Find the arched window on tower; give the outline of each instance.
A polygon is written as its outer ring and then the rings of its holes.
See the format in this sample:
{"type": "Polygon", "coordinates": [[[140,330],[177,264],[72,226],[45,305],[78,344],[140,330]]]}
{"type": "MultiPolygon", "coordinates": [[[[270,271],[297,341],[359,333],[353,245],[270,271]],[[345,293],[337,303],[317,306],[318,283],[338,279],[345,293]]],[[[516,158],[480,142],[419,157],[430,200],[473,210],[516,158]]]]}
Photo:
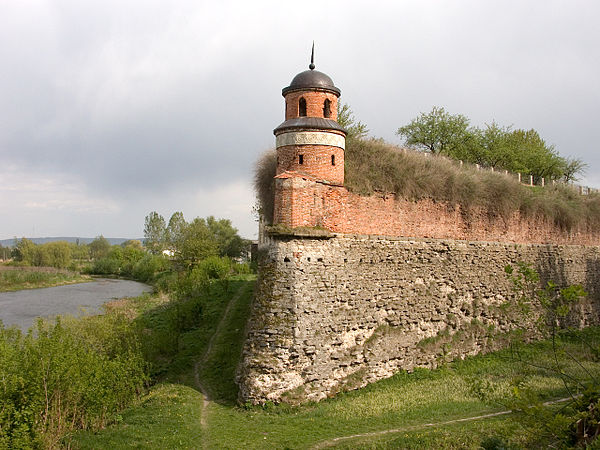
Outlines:
{"type": "Polygon", "coordinates": [[[331,117],[331,102],[329,99],[325,99],[324,104],[323,111],[323,115],[326,119],[327,118],[331,117]]]}
{"type": "Polygon", "coordinates": [[[306,101],[302,96],[299,100],[299,116],[301,117],[305,117],[307,114],[307,108],[306,101]]]}

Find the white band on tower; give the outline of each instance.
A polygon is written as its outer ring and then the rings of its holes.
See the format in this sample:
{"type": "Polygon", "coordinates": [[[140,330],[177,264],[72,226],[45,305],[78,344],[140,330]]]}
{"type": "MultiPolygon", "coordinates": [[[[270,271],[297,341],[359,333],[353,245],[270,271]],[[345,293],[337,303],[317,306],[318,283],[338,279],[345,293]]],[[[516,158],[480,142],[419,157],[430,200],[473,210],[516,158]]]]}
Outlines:
{"type": "Polygon", "coordinates": [[[298,132],[288,132],[280,134],[276,136],[276,146],[277,148],[285,146],[308,144],[334,146],[345,150],[345,137],[334,133],[305,131],[300,131],[298,132]]]}

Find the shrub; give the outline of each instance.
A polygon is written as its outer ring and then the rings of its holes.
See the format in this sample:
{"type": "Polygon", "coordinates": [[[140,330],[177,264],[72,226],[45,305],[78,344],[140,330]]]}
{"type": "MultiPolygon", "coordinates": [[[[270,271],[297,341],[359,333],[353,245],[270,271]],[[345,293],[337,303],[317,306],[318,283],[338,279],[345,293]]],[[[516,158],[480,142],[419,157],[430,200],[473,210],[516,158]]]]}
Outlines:
{"type": "Polygon", "coordinates": [[[239,275],[244,275],[252,273],[254,273],[250,264],[246,262],[247,263],[238,263],[232,264],[232,270],[234,274],[239,275]]]}
{"type": "Polygon", "coordinates": [[[118,413],[140,394],[147,380],[146,368],[137,338],[125,318],[115,314],[79,319],[57,319],[55,324],[39,320],[36,329],[24,335],[19,330],[5,328],[0,324],[0,447],[19,448],[56,447],[64,436],[76,429],[97,429],[105,426],[116,418],[118,413]]]}
{"type": "Polygon", "coordinates": [[[109,257],[95,260],[93,264],[91,269],[91,273],[101,275],[112,275],[110,274],[118,275],[120,274],[121,262],[120,260],[109,257]]]}
{"type": "Polygon", "coordinates": [[[200,262],[193,272],[196,271],[201,271],[205,273],[206,277],[210,280],[221,280],[227,277],[231,271],[231,263],[230,259],[226,257],[221,257],[213,256],[205,259],[200,262]]]}
{"type": "Polygon", "coordinates": [[[169,261],[159,255],[146,254],[143,258],[136,263],[133,269],[133,277],[140,281],[146,282],[151,280],[160,272],[168,269],[169,265],[169,261]]]}

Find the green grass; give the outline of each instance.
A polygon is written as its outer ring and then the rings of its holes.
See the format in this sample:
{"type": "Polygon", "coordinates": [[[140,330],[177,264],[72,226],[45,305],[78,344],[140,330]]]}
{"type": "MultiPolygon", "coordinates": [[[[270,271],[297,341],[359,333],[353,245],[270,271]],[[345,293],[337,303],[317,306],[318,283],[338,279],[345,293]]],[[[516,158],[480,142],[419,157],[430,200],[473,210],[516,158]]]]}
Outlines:
{"type": "MultiPolygon", "coordinates": [[[[237,393],[234,377],[243,339],[243,329],[249,312],[253,281],[248,279],[232,282],[228,293],[215,290],[201,330],[191,330],[182,336],[179,353],[175,354],[144,401],[123,413],[123,422],[96,433],[80,432],[73,437],[73,447],[81,448],[309,448],[336,437],[400,428],[400,432],[343,440],[334,444],[338,448],[478,448],[483,440],[497,436],[508,436],[514,445],[528,445],[530,436],[522,432],[519,417],[513,414],[487,419],[429,427],[423,425],[485,414],[505,409],[504,401],[510,393],[513,379],[524,377],[526,384],[544,400],[565,397],[565,387],[556,373],[535,366],[553,366],[554,359],[549,342],[541,342],[457,361],[434,371],[421,369],[409,374],[404,372],[356,391],[346,392],[326,401],[293,407],[286,404],[242,407],[236,403],[237,393]],[[224,327],[214,340],[212,350],[200,372],[201,380],[213,399],[205,412],[207,423],[205,427],[200,424],[201,394],[194,388],[193,365],[204,352],[229,300],[237,291],[242,293],[229,313],[224,327]]],[[[561,337],[561,348],[577,356],[584,368],[575,363],[565,352],[558,355],[565,372],[580,379],[600,374],[600,366],[592,352],[580,344],[581,336],[594,345],[600,344],[600,327],[561,337]]],[[[156,304],[146,311],[146,318],[153,317],[154,326],[159,326],[161,315],[148,313],[167,306],[156,304]]]]}
{"type": "Polygon", "coordinates": [[[49,287],[68,284],[85,282],[93,280],[88,276],[74,272],[46,267],[12,267],[0,265],[0,292],[15,291],[25,289],[32,289],[49,287]]]}
{"type": "Polygon", "coordinates": [[[189,387],[183,385],[165,384],[159,384],[147,395],[141,403],[129,409],[122,414],[122,423],[96,433],[90,432],[83,432],[75,435],[75,444],[77,448],[87,449],[108,448],[112,449],[129,448],[152,449],[201,448],[203,439],[202,431],[199,425],[202,400],[201,394],[189,387]]]}

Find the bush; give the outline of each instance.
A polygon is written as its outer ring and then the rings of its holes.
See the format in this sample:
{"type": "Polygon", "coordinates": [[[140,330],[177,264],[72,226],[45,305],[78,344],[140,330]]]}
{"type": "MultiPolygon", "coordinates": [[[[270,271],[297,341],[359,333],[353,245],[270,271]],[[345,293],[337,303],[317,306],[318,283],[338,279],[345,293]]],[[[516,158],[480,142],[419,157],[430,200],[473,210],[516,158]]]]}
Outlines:
{"type": "Polygon", "coordinates": [[[232,270],[234,274],[239,275],[244,275],[253,273],[252,266],[248,263],[236,263],[232,265],[232,270]]]}
{"type": "Polygon", "coordinates": [[[121,261],[110,257],[99,259],[94,262],[91,269],[91,274],[104,275],[112,275],[110,274],[119,275],[120,273],[121,265],[121,261]]]}
{"type": "Polygon", "coordinates": [[[200,262],[193,272],[196,271],[204,272],[206,276],[209,280],[220,280],[224,279],[228,276],[231,271],[231,263],[230,259],[226,257],[221,257],[213,256],[205,259],[200,262]]]}
{"type": "Polygon", "coordinates": [[[53,324],[40,320],[35,330],[25,335],[13,328],[7,329],[0,324],[0,448],[33,448],[58,446],[62,438],[75,429],[99,429],[116,419],[118,413],[140,394],[147,380],[146,368],[137,338],[125,318],[115,314],[78,319],[59,319],[53,324]]]}
{"type": "Polygon", "coordinates": [[[152,255],[136,249],[126,249],[124,250],[119,247],[114,247],[107,257],[96,260],[93,265],[90,271],[92,274],[105,275],[116,275],[135,279],[139,281],[146,282],[152,281],[157,274],[168,269],[170,265],[169,261],[159,255],[152,255]]]}
{"type": "Polygon", "coordinates": [[[159,255],[146,254],[142,259],[137,262],[133,268],[133,278],[143,282],[151,281],[159,272],[169,269],[169,261],[159,255]]]}

